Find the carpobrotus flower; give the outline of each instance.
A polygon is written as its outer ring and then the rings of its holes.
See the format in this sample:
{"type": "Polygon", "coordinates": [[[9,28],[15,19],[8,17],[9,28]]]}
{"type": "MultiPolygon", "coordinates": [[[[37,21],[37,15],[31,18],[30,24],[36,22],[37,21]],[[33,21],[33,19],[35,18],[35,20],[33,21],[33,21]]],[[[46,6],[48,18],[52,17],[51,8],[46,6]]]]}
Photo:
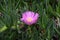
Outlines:
{"type": "Polygon", "coordinates": [[[31,11],[27,11],[23,13],[22,12],[22,16],[21,21],[28,25],[31,25],[36,23],[38,19],[39,15],[38,13],[35,13],[31,11]]]}

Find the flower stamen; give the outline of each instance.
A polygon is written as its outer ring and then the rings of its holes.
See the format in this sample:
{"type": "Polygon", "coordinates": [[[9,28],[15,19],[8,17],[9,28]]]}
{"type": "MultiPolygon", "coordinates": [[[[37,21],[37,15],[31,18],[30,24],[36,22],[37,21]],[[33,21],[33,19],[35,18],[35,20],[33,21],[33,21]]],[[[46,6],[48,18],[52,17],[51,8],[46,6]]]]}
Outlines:
{"type": "Polygon", "coordinates": [[[32,20],[31,16],[30,18],[29,16],[27,19],[28,22],[31,22],[32,20]]]}

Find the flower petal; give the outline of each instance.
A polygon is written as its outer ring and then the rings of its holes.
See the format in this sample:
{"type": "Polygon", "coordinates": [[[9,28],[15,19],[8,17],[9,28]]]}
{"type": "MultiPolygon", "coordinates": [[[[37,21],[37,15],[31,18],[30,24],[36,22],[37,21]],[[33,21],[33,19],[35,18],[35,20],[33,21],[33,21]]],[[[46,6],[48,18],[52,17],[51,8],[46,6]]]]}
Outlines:
{"type": "Polygon", "coordinates": [[[24,21],[24,18],[21,18],[21,21],[24,21]]]}
{"type": "Polygon", "coordinates": [[[38,19],[39,15],[37,12],[34,17],[34,19],[38,19]]]}
{"type": "Polygon", "coordinates": [[[27,17],[26,13],[22,13],[22,17],[27,17]]]}
{"type": "Polygon", "coordinates": [[[28,11],[26,13],[27,16],[32,17],[34,16],[34,12],[28,11]]]}

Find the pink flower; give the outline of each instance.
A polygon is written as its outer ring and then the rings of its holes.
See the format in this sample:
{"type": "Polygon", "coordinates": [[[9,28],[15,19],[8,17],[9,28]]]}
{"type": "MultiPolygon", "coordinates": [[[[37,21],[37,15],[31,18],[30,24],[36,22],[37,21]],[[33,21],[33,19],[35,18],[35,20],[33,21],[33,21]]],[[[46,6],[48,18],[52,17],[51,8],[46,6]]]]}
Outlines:
{"type": "Polygon", "coordinates": [[[21,21],[28,25],[31,25],[36,23],[38,19],[39,15],[38,13],[35,13],[31,11],[27,11],[23,13],[22,12],[22,16],[21,21]]]}

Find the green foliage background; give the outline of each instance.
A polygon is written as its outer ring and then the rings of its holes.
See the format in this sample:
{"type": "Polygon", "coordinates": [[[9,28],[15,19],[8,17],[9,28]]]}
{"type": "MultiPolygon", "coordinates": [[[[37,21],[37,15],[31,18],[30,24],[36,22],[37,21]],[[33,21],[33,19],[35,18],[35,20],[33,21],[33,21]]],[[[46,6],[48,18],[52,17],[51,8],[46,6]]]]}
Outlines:
{"type": "Polygon", "coordinates": [[[0,40],[60,40],[60,0],[0,0],[0,40]],[[29,26],[25,24],[20,21],[21,15],[23,12],[27,11],[28,10],[35,12],[38,12],[40,16],[37,23],[33,25],[32,24],[30,28],[29,26]]]}

